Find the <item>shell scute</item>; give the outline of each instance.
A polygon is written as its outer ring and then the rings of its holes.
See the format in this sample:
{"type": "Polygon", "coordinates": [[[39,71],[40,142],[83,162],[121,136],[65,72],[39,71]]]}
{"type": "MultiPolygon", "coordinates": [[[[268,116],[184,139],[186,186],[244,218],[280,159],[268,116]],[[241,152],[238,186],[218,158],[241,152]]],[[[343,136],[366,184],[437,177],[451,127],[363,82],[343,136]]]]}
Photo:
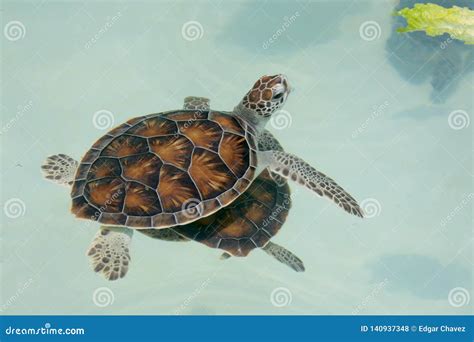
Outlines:
{"type": "Polygon", "coordinates": [[[223,132],[219,125],[211,121],[207,120],[199,120],[201,121],[183,122],[178,122],[178,126],[181,134],[185,136],[197,147],[205,148],[213,151],[218,152],[220,143],[222,136],[223,132]]]}
{"type": "Polygon", "coordinates": [[[201,148],[196,148],[192,156],[192,161],[189,170],[189,174],[196,184],[197,187],[202,195],[202,199],[208,199],[215,198],[233,186],[237,179],[222,161],[217,154],[201,148]]]}
{"type": "Polygon", "coordinates": [[[161,213],[161,214],[153,216],[152,219],[151,227],[168,227],[175,226],[177,223],[175,215],[170,213],[161,213]]]}
{"type": "Polygon", "coordinates": [[[102,211],[114,213],[118,213],[122,211],[123,203],[125,195],[125,183],[119,178],[102,178],[102,179],[91,181],[86,184],[84,188],[84,194],[86,199],[94,206],[98,208],[102,211]]]}
{"type": "Polygon", "coordinates": [[[120,135],[126,131],[131,127],[131,125],[127,123],[125,123],[116,127],[110,131],[109,130],[108,135],[115,136],[113,137],[120,135]]]}
{"type": "Polygon", "coordinates": [[[140,122],[133,127],[128,130],[127,133],[143,137],[149,137],[165,135],[176,134],[178,131],[176,123],[170,120],[158,116],[154,117],[148,118],[140,122]]]}
{"type": "Polygon", "coordinates": [[[131,227],[143,228],[147,228],[151,227],[152,222],[151,217],[147,216],[128,216],[125,225],[131,227]]]}
{"type": "Polygon", "coordinates": [[[123,171],[122,176],[125,180],[132,181],[137,181],[146,185],[152,188],[156,188],[159,181],[160,169],[163,164],[160,158],[155,155],[150,153],[135,155],[119,159],[122,166],[123,171]]]}
{"type": "Polygon", "coordinates": [[[119,161],[117,159],[107,158],[98,158],[91,166],[87,175],[87,180],[93,180],[108,177],[120,177],[122,171],[120,165],[119,161]]]}
{"type": "Polygon", "coordinates": [[[127,182],[125,190],[126,193],[123,211],[125,214],[133,216],[152,216],[162,212],[160,201],[156,192],[154,189],[146,187],[144,185],[134,182],[127,182]]]}
{"type": "Polygon", "coordinates": [[[169,119],[177,121],[187,121],[192,122],[198,120],[206,120],[208,117],[208,112],[206,111],[180,111],[171,113],[163,115],[168,119],[169,119]]]}
{"type": "Polygon", "coordinates": [[[80,179],[82,180],[76,180],[73,184],[73,186],[71,192],[71,196],[73,199],[79,196],[82,196],[84,192],[84,188],[86,184],[86,180],[84,179],[80,179]]]}
{"type": "Polygon", "coordinates": [[[149,140],[150,150],[157,155],[158,155],[163,162],[171,164],[179,168],[183,169],[187,169],[190,165],[192,152],[194,148],[193,143],[189,139],[182,135],[177,134],[177,135],[157,137],[151,138],[149,140]]]}
{"type": "Polygon", "coordinates": [[[97,159],[101,152],[101,150],[95,149],[90,149],[83,157],[81,163],[91,163],[95,161],[97,159]]]}
{"type": "Polygon", "coordinates": [[[209,119],[218,123],[222,128],[225,132],[235,133],[239,135],[245,136],[245,131],[244,129],[236,119],[230,115],[218,112],[211,112],[209,118],[209,119]]]}
{"type": "Polygon", "coordinates": [[[126,215],[122,213],[112,213],[102,212],[98,220],[100,222],[104,224],[111,225],[124,226],[127,220],[127,215],[126,215]]]}
{"type": "Polygon", "coordinates": [[[245,138],[241,136],[230,133],[224,133],[220,147],[219,152],[220,156],[225,163],[232,171],[237,177],[241,178],[249,167],[249,147],[247,142],[245,138]]]}
{"type": "Polygon", "coordinates": [[[163,211],[169,213],[174,213],[182,210],[184,205],[192,201],[198,202],[202,199],[193,181],[190,177],[188,173],[181,170],[171,165],[165,164],[160,171],[160,181],[157,190],[161,200],[163,211]]]}
{"type": "Polygon", "coordinates": [[[73,198],[72,203],[72,209],[76,216],[80,218],[88,219],[93,220],[97,220],[100,215],[100,211],[96,208],[91,205],[85,198],[84,196],[80,196],[80,197],[73,198]]]}
{"type": "Polygon", "coordinates": [[[148,145],[146,139],[138,137],[127,135],[121,135],[111,141],[109,145],[103,149],[101,156],[118,157],[124,157],[148,152],[149,150],[148,145]]]}

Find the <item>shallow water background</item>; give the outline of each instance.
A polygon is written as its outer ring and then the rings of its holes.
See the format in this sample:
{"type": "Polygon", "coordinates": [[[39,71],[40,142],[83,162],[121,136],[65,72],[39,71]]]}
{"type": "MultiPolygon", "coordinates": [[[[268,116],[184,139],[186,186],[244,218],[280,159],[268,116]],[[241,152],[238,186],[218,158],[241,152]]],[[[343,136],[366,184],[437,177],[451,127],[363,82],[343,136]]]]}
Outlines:
{"type": "Polygon", "coordinates": [[[401,22],[392,16],[396,1],[207,1],[112,2],[4,1],[2,7],[1,63],[2,67],[1,194],[1,312],[8,314],[461,314],[472,313],[473,236],[472,231],[472,133],[473,49],[445,36],[433,39],[418,33],[401,36],[393,30],[401,22]],[[209,96],[213,109],[231,110],[260,75],[276,73],[285,73],[295,89],[287,102],[284,114],[269,127],[288,151],[298,155],[336,180],[364,205],[369,217],[363,220],[346,214],[335,205],[292,183],[293,207],[281,232],[272,240],[295,252],[305,263],[306,273],[296,273],[257,249],[247,257],[219,261],[220,252],[196,243],[159,242],[136,233],[133,239],[131,269],[125,279],[109,283],[91,271],[85,252],[97,228],[71,216],[68,189],[42,180],[40,165],[49,154],[64,153],[79,159],[110,123],[118,124],[134,116],[180,108],[185,95],[209,96]],[[19,36],[5,27],[15,20],[19,36]]]}

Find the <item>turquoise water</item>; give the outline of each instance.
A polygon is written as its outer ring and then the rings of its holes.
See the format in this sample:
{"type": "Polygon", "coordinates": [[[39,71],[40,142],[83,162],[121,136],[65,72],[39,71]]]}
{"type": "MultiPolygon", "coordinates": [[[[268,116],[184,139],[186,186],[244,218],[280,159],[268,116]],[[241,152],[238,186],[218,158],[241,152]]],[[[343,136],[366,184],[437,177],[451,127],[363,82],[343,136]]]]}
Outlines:
{"type": "Polygon", "coordinates": [[[473,49],[446,37],[428,38],[422,33],[403,35],[395,34],[394,1],[338,1],[259,2],[215,1],[133,2],[2,2],[2,34],[1,229],[1,311],[7,314],[461,314],[472,313],[473,234],[472,229],[472,133],[473,49]],[[293,205],[284,227],[273,240],[294,252],[305,262],[306,272],[298,274],[256,249],[246,258],[219,259],[220,251],[195,243],[160,242],[135,233],[132,244],[132,265],[126,278],[110,283],[91,271],[85,252],[98,226],[75,219],[69,212],[70,203],[68,189],[43,180],[39,167],[48,154],[63,153],[79,159],[94,141],[106,132],[105,128],[139,115],[180,108],[185,95],[209,96],[213,109],[231,110],[260,75],[285,73],[295,90],[290,96],[280,121],[268,126],[288,151],[298,155],[333,178],[362,203],[368,215],[365,219],[350,216],[329,202],[292,183],[293,205]]]}

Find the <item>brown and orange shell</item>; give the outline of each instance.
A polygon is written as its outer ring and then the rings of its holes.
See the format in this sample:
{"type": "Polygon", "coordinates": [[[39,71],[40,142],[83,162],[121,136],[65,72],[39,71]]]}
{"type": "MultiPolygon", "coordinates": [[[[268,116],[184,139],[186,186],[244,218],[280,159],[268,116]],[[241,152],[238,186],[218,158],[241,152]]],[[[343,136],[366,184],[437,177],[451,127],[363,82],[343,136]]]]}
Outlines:
{"type": "Polygon", "coordinates": [[[290,190],[288,184],[277,184],[270,176],[266,169],[254,181],[246,192],[229,205],[216,213],[183,226],[170,228],[180,235],[204,244],[212,248],[222,249],[235,256],[247,256],[251,250],[265,246],[270,239],[279,231],[285,221],[291,206],[290,190]]]}
{"type": "Polygon", "coordinates": [[[132,119],[110,131],[95,143],[82,159],[77,171],[71,193],[72,201],[72,211],[77,217],[94,220],[107,225],[115,225],[136,228],[162,228],[185,224],[207,216],[231,203],[248,188],[255,176],[257,160],[255,131],[242,120],[224,112],[179,110],[163,113],[153,114],[132,119]]]}

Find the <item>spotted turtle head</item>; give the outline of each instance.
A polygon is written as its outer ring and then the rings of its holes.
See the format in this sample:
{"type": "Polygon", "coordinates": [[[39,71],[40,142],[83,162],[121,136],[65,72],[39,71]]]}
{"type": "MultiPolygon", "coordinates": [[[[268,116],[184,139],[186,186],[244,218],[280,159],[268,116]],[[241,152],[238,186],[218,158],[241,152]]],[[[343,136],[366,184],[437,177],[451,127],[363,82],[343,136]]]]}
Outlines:
{"type": "Polygon", "coordinates": [[[257,81],[244,97],[241,102],[241,106],[245,108],[246,112],[250,112],[259,118],[268,118],[276,111],[283,107],[291,90],[286,75],[281,74],[271,76],[265,75],[259,78],[257,81]]]}

